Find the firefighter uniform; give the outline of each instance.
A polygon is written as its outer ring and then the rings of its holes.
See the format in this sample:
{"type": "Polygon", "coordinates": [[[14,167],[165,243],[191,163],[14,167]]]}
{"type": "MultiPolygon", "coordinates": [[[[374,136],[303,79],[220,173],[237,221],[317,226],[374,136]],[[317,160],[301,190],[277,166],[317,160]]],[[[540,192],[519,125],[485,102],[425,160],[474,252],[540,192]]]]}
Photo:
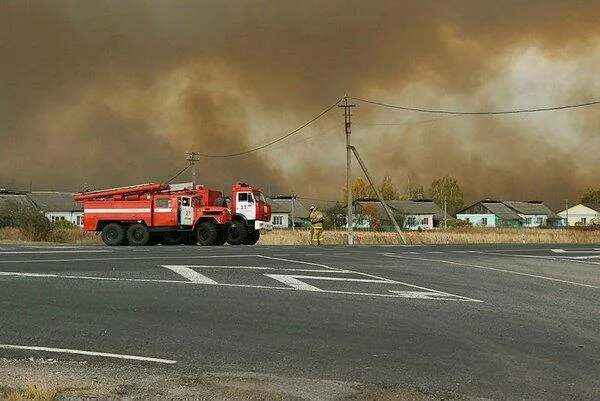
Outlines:
{"type": "Polygon", "coordinates": [[[323,245],[323,223],[324,217],[322,212],[318,211],[314,205],[310,207],[310,213],[309,217],[312,225],[311,227],[310,244],[313,245],[323,245]]]}

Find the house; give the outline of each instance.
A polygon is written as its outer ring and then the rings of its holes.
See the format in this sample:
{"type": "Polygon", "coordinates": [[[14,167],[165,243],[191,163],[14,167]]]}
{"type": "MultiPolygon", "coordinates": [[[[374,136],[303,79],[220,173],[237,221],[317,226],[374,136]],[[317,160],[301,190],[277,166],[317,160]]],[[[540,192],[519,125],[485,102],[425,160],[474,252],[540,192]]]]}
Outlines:
{"type": "Polygon", "coordinates": [[[271,206],[272,213],[271,218],[271,222],[274,228],[288,228],[292,227],[292,220],[294,223],[294,227],[310,226],[309,217],[309,210],[298,200],[296,196],[289,196],[279,195],[266,199],[271,206]]]}
{"type": "Polygon", "coordinates": [[[73,201],[73,193],[49,192],[27,192],[9,191],[0,189],[0,210],[8,208],[15,208],[19,209],[28,208],[42,212],[52,222],[64,220],[80,226],[82,225],[83,209],[79,203],[73,201]]]}
{"type": "MultiPolygon", "coordinates": [[[[443,210],[430,199],[419,199],[417,200],[389,200],[385,202],[403,230],[427,230],[442,226],[445,216],[443,210]]],[[[373,229],[393,229],[393,224],[390,219],[382,204],[379,200],[371,199],[360,199],[353,202],[354,207],[355,219],[354,227],[358,228],[373,229]]]]}
{"type": "Polygon", "coordinates": [[[545,226],[552,224],[558,220],[558,216],[540,201],[509,201],[489,200],[485,199],[463,209],[457,213],[456,218],[470,223],[474,226],[483,227],[538,227],[545,226]]]}
{"type": "Polygon", "coordinates": [[[32,192],[27,194],[27,195],[39,211],[40,210],[51,222],[66,221],[78,226],[83,226],[83,208],[81,204],[73,200],[74,193],[56,192],[32,192]]]}
{"type": "Polygon", "coordinates": [[[28,194],[24,192],[14,191],[8,190],[4,188],[0,188],[0,211],[8,209],[16,208],[20,209],[24,208],[28,208],[35,209],[36,207],[35,205],[27,195],[28,194]]]}
{"type": "Polygon", "coordinates": [[[558,216],[562,218],[565,225],[571,226],[596,224],[600,222],[600,204],[596,203],[580,203],[580,204],[573,206],[558,213],[558,216]]]}

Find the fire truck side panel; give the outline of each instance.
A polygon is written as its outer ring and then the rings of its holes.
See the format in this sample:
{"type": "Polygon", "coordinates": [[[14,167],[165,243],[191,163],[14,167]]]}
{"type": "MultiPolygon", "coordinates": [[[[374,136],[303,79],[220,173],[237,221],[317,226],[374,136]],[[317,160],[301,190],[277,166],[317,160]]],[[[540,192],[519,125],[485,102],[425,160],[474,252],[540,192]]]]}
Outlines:
{"type": "Polygon", "coordinates": [[[100,231],[103,222],[144,222],[147,226],[152,226],[152,201],[148,199],[143,200],[129,201],[116,200],[114,201],[83,201],[84,211],[84,230],[89,231],[100,231]]]}
{"type": "Polygon", "coordinates": [[[155,196],[154,203],[153,226],[160,227],[173,227],[178,225],[178,198],[176,197],[161,195],[163,196],[155,196]]]}

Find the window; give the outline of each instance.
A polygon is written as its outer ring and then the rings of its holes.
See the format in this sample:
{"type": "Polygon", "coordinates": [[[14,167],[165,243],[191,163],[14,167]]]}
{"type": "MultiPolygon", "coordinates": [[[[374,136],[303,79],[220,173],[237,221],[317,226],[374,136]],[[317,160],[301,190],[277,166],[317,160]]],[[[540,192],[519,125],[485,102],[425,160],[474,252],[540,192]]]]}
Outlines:
{"type": "Polygon", "coordinates": [[[488,222],[488,219],[486,218],[482,218],[481,221],[481,225],[483,225],[487,226],[488,222]]]}
{"type": "Polygon", "coordinates": [[[167,199],[157,199],[155,203],[156,204],[156,208],[167,208],[171,205],[169,205],[169,200],[167,199]]]}
{"type": "Polygon", "coordinates": [[[251,193],[247,193],[243,192],[245,193],[238,193],[238,201],[243,202],[245,202],[254,203],[254,201],[251,193]]]}
{"type": "Polygon", "coordinates": [[[283,225],[283,216],[273,216],[273,224],[276,225],[283,225]]]}

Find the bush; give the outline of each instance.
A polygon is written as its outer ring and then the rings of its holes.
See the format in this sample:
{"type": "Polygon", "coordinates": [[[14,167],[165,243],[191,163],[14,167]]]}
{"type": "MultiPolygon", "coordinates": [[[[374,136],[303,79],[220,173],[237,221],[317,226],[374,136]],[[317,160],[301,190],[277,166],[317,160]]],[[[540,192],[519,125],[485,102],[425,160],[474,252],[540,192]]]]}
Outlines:
{"type": "Polygon", "coordinates": [[[40,212],[28,207],[19,206],[17,203],[9,202],[0,211],[0,227],[4,227],[19,228],[26,240],[35,241],[47,241],[52,232],[52,223],[40,212]]]}

